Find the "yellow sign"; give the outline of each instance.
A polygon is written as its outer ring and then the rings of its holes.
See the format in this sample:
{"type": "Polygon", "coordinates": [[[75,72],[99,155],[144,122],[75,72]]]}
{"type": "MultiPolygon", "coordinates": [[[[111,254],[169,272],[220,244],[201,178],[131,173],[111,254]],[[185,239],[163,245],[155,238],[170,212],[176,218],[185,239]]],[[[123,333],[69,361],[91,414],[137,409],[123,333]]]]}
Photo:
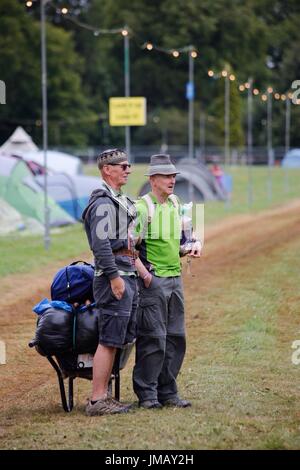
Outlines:
{"type": "Polygon", "coordinates": [[[109,99],[109,122],[110,126],[142,126],[146,125],[146,98],[142,97],[114,97],[109,99]]]}

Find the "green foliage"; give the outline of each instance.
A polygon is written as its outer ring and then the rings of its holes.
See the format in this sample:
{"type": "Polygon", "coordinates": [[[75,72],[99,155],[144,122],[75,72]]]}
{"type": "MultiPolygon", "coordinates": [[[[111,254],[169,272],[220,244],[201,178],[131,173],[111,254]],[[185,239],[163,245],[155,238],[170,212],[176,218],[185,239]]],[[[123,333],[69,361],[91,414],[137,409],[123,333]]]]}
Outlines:
{"type": "MultiPolygon", "coordinates": [[[[225,129],[224,124],[225,102],[225,80],[229,80],[229,84],[230,90],[229,94],[230,118],[230,147],[237,147],[242,146],[245,142],[242,127],[241,98],[237,86],[236,81],[231,81],[227,78],[220,78],[216,84],[216,96],[210,109],[211,114],[215,117],[214,126],[216,131],[213,144],[222,146],[224,143],[224,139],[225,129]]],[[[230,70],[228,73],[232,73],[230,70]]]]}
{"type": "MultiPolygon", "coordinates": [[[[39,141],[41,136],[40,124],[42,111],[41,96],[40,41],[40,23],[28,15],[22,5],[8,0],[0,0],[0,46],[1,50],[0,61],[1,79],[5,81],[7,92],[7,104],[0,107],[1,125],[1,135],[3,139],[9,135],[18,123],[23,125],[32,133],[35,140],[39,141]]],[[[74,45],[71,33],[57,27],[48,24],[46,29],[47,41],[49,141],[50,145],[66,144],[79,145],[86,143],[86,130],[91,123],[95,122],[96,116],[89,108],[89,102],[83,92],[81,82],[82,60],[74,50],[74,45]]]]}
{"type": "MultiPolygon", "coordinates": [[[[250,77],[254,78],[254,86],[263,91],[270,85],[281,93],[287,92],[294,80],[300,78],[299,40],[300,5],[297,0],[154,0],[134,0],[130,2],[123,0],[57,0],[57,5],[69,7],[73,18],[96,28],[117,29],[127,25],[130,29],[130,48],[131,96],[146,96],[149,116],[147,128],[132,128],[133,143],[157,145],[166,138],[174,144],[187,143],[183,132],[188,105],[185,95],[185,89],[188,78],[188,57],[186,52],[176,58],[155,50],[147,51],[141,46],[149,41],[163,48],[175,49],[193,44],[200,54],[195,63],[196,108],[200,106],[210,118],[207,135],[207,144],[223,143],[223,97],[206,73],[211,67],[218,73],[226,62],[241,83],[250,77]],[[161,124],[153,123],[152,116],[159,116],[161,124]]],[[[50,145],[66,144],[79,146],[88,143],[92,145],[122,145],[124,141],[124,129],[110,128],[108,124],[108,97],[124,95],[124,43],[121,33],[97,35],[60,16],[49,4],[46,9],[47,19],[49,118],[50,145]]],[[[26,11],[23,1],[0,0],[0,61],[1,79],[7,84],[7,105],[0,108],[1,123],[0,139],[4,140],[18,124],[24,125],[37,141],[41,140],[41,128],[35,124],[41,119],[40,48],[39,1],[26,11]]],[[[246,126],[245,112],[247,104],[245,98],[232,85],[231,96],[231,146],[243,145],[246,126]]],[[[265,145],[265,108],[258,97],[254,99],[254,145],[265,145]]],[[[284,145],[285,104],[278,102],[273,116],[274,130],[274,145],[284,145]]],[[[300,145],[298,109],[294,106],[292,110],[291,133],[291,146],[300,145]]]]}

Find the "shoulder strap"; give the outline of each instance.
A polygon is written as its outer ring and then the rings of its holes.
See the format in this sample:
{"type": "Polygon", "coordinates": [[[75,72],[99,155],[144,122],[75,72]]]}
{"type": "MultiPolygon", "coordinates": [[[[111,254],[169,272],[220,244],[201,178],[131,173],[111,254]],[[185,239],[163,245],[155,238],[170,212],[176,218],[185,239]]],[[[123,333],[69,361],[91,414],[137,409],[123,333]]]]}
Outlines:
{"type": "Polygon", "coordinates": [[[155,211],[155,205],[152,199],[149,194],[147,194],[141,197],[141,199],[143,199],[146,204],[148,215],[148,224],[150,224],[152,222],[155,211]]]}
{"type": "Polygon", "coordinates": [[[178,199],[176,195],[174,194],[170,194],[172,195],[169,195],[168,199],[172,202],[173,206],[179,211],[180,207],[178,199]]]}
{"type": "MultiPolygon", "coordinates": [[[[155,205],[152,199],[149,194],[147,194],[141,197],[145,202],[147,207],[148,217],[148,223],[149,225],[152,221],[154,216],[155,210],[155,205]]],[[[180,211],[180,205],[177,197],[175,194],[171,194],[168,198],[172,203],[176,210],[180,211]]]]}

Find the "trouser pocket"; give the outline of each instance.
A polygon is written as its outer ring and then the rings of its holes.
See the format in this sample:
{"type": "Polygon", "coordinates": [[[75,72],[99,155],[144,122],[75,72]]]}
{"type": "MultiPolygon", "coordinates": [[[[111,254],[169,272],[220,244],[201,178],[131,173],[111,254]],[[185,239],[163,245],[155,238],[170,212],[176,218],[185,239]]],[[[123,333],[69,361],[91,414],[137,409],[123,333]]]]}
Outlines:
{"type": "Polygon", "coordinates": [[[141,297],[138,309],[137,320],[137,334],[140,335],[158,336],[162,336],[166,334],[166,328],[164,320],[164,316],[159,304],[155,299],[151,298],[145,298],[141,297]]]}

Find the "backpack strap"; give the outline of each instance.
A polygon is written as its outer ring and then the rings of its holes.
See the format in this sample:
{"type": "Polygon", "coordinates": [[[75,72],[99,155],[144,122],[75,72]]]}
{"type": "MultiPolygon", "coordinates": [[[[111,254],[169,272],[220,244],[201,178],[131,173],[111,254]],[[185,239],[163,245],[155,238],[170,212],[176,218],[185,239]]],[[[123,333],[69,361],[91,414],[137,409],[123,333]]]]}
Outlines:
{"type": "Polygon", "coordinates": [[[143,199],[146,204],[148,216],[148,223],[149,225],[152,221],[154,216],[155,210],[155,205],[152,199],[149,194],[147,194],[141,197],[141,199],[143,199]]]}
{"type": "Polygon", "coordinates": [[[174,194],[170,194],[172,195],[169,195],[168,199],[172,202],[173,206],[178,210],[179,213],[180,210],[180,206],[179,201],[176,195],[174,194]]]}
{"type": "MultiPolygon", "coordinates": [[[[152,221],[154,216],[155,210],[155,204],[149,194],[147,194],[141,197],[145,202],[147,207],[148,217],[148,223],[149,225],[152,221]]],[[[168,196],[168,200],[170,200],[175,208],[176,209],[178,210],[180,216],[180,206],[179,201],[176,195],[174,194],[170,194],[172,195],[168,196]]]]}

